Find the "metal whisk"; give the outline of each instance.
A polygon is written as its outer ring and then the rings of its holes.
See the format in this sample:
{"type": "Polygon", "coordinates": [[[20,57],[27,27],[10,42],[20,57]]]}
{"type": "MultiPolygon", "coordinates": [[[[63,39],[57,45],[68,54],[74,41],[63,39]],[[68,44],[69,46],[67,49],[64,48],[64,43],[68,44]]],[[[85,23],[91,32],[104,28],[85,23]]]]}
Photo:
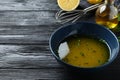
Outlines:
{"type": "Polygon", "coordinates": [[[55,18],[56,16],[56,19],[62,23],[72,22],[72,23],[76,21],[88,12],[97,8],[98,8],[98,6],[102,5],[100,4],[97,4],[93,5],[89,7],[82,10],[78,10],[68,11],[69,12],[61,10],[57,12],[55,18]]]}

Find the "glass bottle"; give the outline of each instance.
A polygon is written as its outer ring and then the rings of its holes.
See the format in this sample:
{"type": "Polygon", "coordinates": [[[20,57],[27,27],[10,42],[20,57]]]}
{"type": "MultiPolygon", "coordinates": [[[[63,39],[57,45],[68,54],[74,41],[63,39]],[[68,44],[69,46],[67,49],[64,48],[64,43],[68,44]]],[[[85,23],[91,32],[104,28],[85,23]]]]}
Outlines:
{"type": "Polygon", "coordinates": [[[105,2],[100,6],[99,7],[96,12],[95,16],[95,20],[97,24],[103,25],[109,28],[109,29],[113,29],[117,27],[115,26],[117,26],[119,21],[118,20],[118,10],[114,5],[115,0],[105,0],[105,2]]]}

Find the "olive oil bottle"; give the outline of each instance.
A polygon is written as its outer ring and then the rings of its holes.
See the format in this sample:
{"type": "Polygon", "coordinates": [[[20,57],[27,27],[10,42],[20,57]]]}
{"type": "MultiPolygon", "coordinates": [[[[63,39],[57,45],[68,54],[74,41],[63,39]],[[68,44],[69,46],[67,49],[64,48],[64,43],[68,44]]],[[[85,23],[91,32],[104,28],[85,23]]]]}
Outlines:
{"type": "Polygon", "coordinates": [[[118,10],[114,5],[115,0],[105,0],[105,2],[101,5],[99,7],[96,12],[95,16],[95,20],[97,24],[103,25],[109,28],[109,29],[113,29],[117,27],[119,21],[118,20],[118,10]]]}

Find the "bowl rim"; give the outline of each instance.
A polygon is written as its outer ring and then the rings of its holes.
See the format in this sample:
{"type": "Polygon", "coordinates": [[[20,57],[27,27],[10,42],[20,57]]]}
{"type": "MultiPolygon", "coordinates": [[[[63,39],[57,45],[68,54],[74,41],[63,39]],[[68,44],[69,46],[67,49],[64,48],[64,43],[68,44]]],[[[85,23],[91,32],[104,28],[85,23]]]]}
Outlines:
{"type": "Polygon", "coordinates": [[[84,21],[80,21],[80,22],[71,23],[69,24],[65,24],[61,26],[60,27],[53,31],[49,39],[49,47],[51,52],[54,57],[55,59],[56,57],[56,60],[61,62],[62,64],[72,67],[79,69],[95,69],[104,67],[108,65],[113,62],[116,58],[118,54],[120,49],[119,48],[120,48],[118,39],[117,38],[115,34],[109,29],[104,26],[91,22],[84,21]],[[84,24],[82,23],[86,24],[84,23],[89,24],[100,26],[100,27],[105,29],[105,30],[109,32],[113,35],[117,42],[118,47],[117,46],[117,51],[115,55],[112,59],[113,60],[111,60],[107,62],[102,65],[94,67],[81,67],[72,65],[65,62],[58,57],[54,52],[51,45],[53,35],[58,31],[62,29],[71,25],[80,24],[84,24]]]}

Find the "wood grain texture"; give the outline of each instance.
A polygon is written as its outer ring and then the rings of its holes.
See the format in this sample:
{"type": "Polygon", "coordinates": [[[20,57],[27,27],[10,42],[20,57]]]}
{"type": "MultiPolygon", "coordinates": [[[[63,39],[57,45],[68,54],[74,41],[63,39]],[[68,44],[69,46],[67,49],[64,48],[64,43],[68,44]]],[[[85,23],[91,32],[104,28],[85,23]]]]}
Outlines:
{"type": "Polygon", "coordinates": [[[33,10],[31,11],[36,10],[57,10],[58,8],[58,4],[57,6],[56,0],[3,0],[5,1],[1,0],[0,1],[0,7],[3,7],[1,8],[0,9],[0,11],[10,10],[11,12],[11,10],[14,11],[20,11],[23,10],[21,11],[26,10],[33,10]]]}
{"type": "Polygon", "coordinates": [[[16,12],[12,12],[10,11],[6,12],[2,11],[4,12],[0,12],[0,25],[50,25],[58,23],[57,22],[55,19],[55,12],[57,11],[26,11],[18,12],[20,11],[16,12]]]}
{"type": "Polygon", "coordinates": [[[49,50],[49,47],[47,45],[43,44],[39,45],[0,45],[0,68],[47,68],[45,69],[54,68],[60,68],[60,66],[52,55],[49,50]]]}
{"type": "Polygon", "coordinates": [[[64,71],[60,69],[46,69],[48,70],[44,69],[26,69],[28,70],[22,69],[11,69],[13,70],[9,69],[5,70],[6,69],[1,69],[0,75],[0,79],[3,80],[63,80],[61,78],[64,76],[64,71]],[[61,74],[62,72],[63,74],[61,74]]]}
{"type": "Polygon", "coordinates": [[[0,43],[4,43],[4,44],[8,43],[19,44],[40,44],[45,43],[47,42],[48,44],[49,39],[51,34],[54,30],[55,29],[59,27],[58,25],[51,25],[47,26],[43,25],[44,26],[40,25],[42,26],[1,26],[0,31],[0,43]]]}
{"type": "Polygon", "coordinates": [[[46,69],[48,70],[44,69],[6,69],[8,70],[4,69],[1,69],[0,72],[1,70],[0,75],[0,79],[3,80],[72,80],[76,78],[76,79],[81,80],[81,79],[84,80],[82,79],[87,80],[96,80],[97,77],[97,80],[101,80],[102,79],[106,80],[107,79],[112,80],[117,79],[115,80],[119,80],[119,74],[117,70],[105,70],[108,72],[103,72],[105,71],[95,73],[87,74],[82,73],[81,75],[81,73],[77,74],[72,72],[73,73],[69,72],[68,72],[63,69],[46,69]],[[114,77],[110,77],[114,75],[115,75],[114,77]]]}

